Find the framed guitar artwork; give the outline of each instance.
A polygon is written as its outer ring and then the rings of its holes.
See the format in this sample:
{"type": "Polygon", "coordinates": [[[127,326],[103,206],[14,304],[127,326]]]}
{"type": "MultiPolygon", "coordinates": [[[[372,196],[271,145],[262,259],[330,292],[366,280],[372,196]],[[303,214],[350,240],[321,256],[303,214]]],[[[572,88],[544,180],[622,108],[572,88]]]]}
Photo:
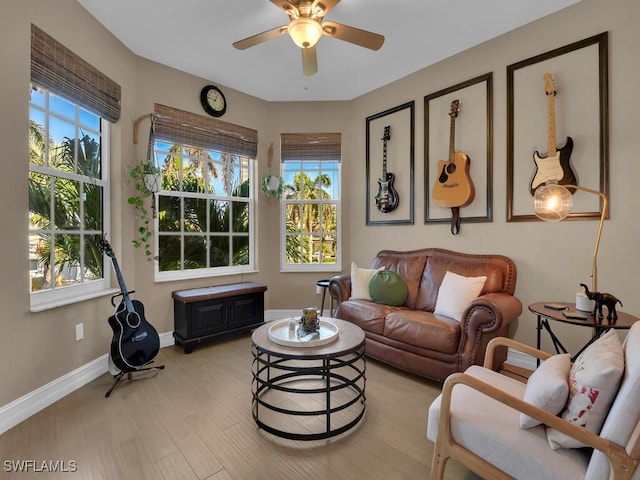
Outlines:
{"type": "Polygon", "coordinates": [[[412,101],[366,118],[366,225],[414,224],[414,116],[415,102],[412,101]]]}
{"type": "Polygon", "coordinates": [[[424,96],[425,133],[425,165],[425,223],[451,223],[452,233],[456,233],[460,223],[492,222],[493,120],[493,97],[492,72],[424,96]],[[454,229],[454,209],[458,209],[458,220],[454,229]]]}
{"type": "MultiPolygon", "coordinates": [[[[573,184],[599,191],[609,196],[608,173],[608,34],[605,32],[507,66],[507,222],[540,221],[532,212],[532,197],[536,188],[550,180],[566,185],[573,184]]],[[[573,209],[567,220],[600,219],[602,206],[599,197],[578,191],[573,194],[573,209]]]]}

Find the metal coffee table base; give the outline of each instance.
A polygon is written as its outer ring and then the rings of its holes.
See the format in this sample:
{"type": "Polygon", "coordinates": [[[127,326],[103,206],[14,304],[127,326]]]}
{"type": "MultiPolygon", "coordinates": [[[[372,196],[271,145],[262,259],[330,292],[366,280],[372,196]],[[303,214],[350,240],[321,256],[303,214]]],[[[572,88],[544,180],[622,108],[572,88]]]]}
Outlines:
{"type": "Polygon", "coordinates": [[[349,351],[343,351],[336,354],[311,354],[307,351],[304,355],[267,352],[254,343],[252,347],[253,355],[252,411],[255,422],[263,430],[279,437],[295,440],[316,440],[329,438],[343,433],[354,427],[364,417],[365,407],[366,361],[364,355],[364,342],[349,351]],[[295,431],[294,426],[300,431],[295,431]]]}

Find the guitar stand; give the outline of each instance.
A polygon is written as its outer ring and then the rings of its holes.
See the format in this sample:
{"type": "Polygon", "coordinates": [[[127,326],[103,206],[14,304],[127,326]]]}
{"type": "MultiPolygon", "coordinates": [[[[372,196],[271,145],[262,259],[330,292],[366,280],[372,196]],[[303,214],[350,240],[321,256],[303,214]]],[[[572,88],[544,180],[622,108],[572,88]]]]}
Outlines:
{"type": "MultiPolygon", "coordinates": [[[[166,367],[163,365],[157,365],[159,366],[150,367],[144,366],[133,369],[124,370],[120,371],[117,375],[114,375],[114,380],[109,390],[105,393],[105,397],[108,398],[112,392],[117,386],[124,376],[127,375],[127,379],[131,382],[142,380],[155,377],[159,371],[166,367]],[[133,374],[137,372],[150,372],[153,374],[139,377],[141,378],[136,378],[133,374]]],[[[145,365],[149,365],[154,362],[152,361],[145,365]]]]}

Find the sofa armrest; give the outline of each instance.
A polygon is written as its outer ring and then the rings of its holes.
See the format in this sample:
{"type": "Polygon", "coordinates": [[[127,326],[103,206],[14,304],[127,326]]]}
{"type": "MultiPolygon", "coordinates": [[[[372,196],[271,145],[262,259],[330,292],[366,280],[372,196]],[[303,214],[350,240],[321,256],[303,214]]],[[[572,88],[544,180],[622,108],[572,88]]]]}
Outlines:
{"type": "MultiPolygon", "coordinates": [[[[463,371],[472,364],[482,364],[488,342],[493,338],[499,336],[508,336],[510,323],[522,313],[522,304],[516,297],[503,293],[490,293],[481,296],[469,303],[461,318],[461,342],[459,352],[459,371],[463,371]]],[[[495,360],[498,368],[506,358],[506,348],[495,360]]]]}
{"type": "Polygon", "coordinates": [[[344,274],[335,276],[330,279],[329,288],[329,293],[334,301],[335,306],[336,310],[341,302],[349,299],[351,295],[351,276],[348,274],[344,274]]]}
{"type": "Polygon", "coordinates": [[[502,293],[489,293],[475,299],[468,304],[462,315],[461,322],[463,328],[470,332],[474,332],[481,329],[488,333],[494,332],[500,330],[507,326],[522,313],[522,304],[517,298],[511,295],[502,293]],[[478,315],[479,312],[485,312],[485,315],[478,315]]]}

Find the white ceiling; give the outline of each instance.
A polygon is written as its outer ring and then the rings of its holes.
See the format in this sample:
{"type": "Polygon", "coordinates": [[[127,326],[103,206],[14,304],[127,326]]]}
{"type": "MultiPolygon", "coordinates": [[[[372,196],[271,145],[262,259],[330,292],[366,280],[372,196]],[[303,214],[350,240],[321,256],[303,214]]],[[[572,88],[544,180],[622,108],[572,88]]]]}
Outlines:
{"type": "Polygon", "coordinates": [[[93,16],[137,55],[269,101],[320,100],[350,100],[473,46],[575,3],[580,0],[343,0],[327,14],[326,19],[385,35],[385,43],[379,51],[373,51],[328,37],[321,38],[317,45],[318,73],[310,77],[303,76],[300,50],[286,35],[242,51],[232,48],[232,42],[288,23],[289,19],[280,9],[267,0],[78,0],[93,16]]]}

